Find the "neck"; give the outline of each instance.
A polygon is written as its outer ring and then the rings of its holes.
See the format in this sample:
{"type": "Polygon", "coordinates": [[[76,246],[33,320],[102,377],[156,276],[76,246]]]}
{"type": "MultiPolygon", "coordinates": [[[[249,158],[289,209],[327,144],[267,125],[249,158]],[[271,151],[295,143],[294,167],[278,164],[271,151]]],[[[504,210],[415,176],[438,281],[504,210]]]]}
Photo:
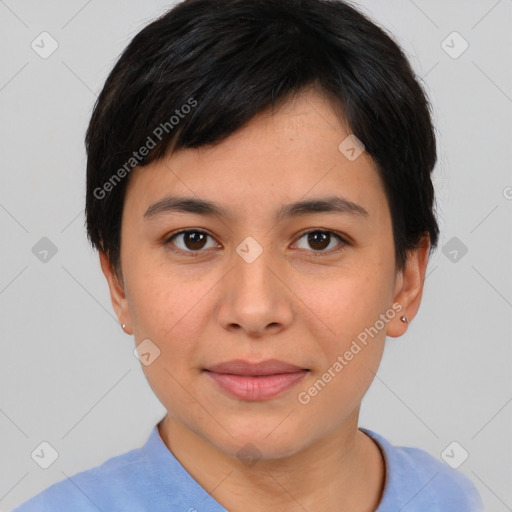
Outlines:
{"type": "Polygon", "coordinates": [[[331,512],[342,510],[375,511],[382,496],[385,477],[385,464],[380,450],[373,440],[357,429],[358,410],[355,416],[325,437],[293,455],[276,459],[260,459],[245,463],[237,458],[223,452],[206,440],[188,429],[180,422],[168,415],[159,425],[160,436],[168,448],[192,477],[230,512],[254,512],[264,510],[279,510],[284,512],[307,511],[331,512]]]}

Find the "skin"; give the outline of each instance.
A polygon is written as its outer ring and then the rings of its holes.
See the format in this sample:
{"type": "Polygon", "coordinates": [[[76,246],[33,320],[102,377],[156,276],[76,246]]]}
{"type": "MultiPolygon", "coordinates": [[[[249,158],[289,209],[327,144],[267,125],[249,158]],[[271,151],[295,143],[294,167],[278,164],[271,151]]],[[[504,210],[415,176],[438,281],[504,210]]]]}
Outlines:
{"type": "Polygon", "coordinates": [[[160,349],[160,356],[142,369],[151,387],[168,412],[158,426],[161,439],[192,476],[222,505],[232,511],[374,511],[380,500],[385,482],[385,466],[378,446],[357,427],[361,401],[377,372],[387,336],[400,337],[408,327],[399,317],[413,319],[420,305],[428,256],[428,236],[420,248],[410,251],[405,269],[397,272],[390,214],[382,182],[371,157],[365,152],[352,162],[337,148],[351,131],[340,120],[334,105],[318,91],[306,90],[273,111],[264,111],[219,145],[183,150],[131,172],[124,205],[121,238],[121,277],[116,277],[105,254],[100,253],[100,262],[109,285],[113,307],[119,319],[138,344],[148,338],[160,349]],[[202,371],[205,367],[238,358],[258,362],[272,357],[310,370],[298,385],[269,400],[253,402],[229,397],[202,371]],[[306,406],[297,401],[298,392],[307,391],[366,328],[373,325],[395,303],[403,308],[306,406]],[[369,215],[333,212],[310,213],[275,222],[274,214],[283,204],[337,194],[365,208],[369,215]],[[143,216],[149,206],[170,193],[215,201],[230,212],[230,219],[191,213],[167,212],[147,220],[143,216]],[[247,236],[255,238],[263,252],[251,263],[245,262],[235,250],[247,236]],[[341,234],[349,244],[331,235],[330,242],[311,244],[303,232],[317,229],[341,234]],[[182,235],[168,241],[173,232],[194,228],[207,231],[212,237],[195,244],[182,235]],[[236,456],[242,447],[254,454],[252,464],[246,464],[236,456]]]}

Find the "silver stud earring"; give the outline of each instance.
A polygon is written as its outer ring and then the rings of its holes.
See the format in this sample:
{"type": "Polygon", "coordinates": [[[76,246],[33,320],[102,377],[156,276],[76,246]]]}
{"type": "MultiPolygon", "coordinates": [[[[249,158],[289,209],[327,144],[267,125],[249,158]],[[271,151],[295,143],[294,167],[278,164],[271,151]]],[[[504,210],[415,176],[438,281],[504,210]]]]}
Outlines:
{"type": "Polygon", "coordinates": [[[404,323],[408,323],[408,320],[406,316],[402,316],[401,318],[400,316],[400,320],[404,323]]]}
{"type": "Polygon", "coordinates": [[[126,326],[127,325],[123,324],[122,325],[123,332],[125,330],[126,326]]]}

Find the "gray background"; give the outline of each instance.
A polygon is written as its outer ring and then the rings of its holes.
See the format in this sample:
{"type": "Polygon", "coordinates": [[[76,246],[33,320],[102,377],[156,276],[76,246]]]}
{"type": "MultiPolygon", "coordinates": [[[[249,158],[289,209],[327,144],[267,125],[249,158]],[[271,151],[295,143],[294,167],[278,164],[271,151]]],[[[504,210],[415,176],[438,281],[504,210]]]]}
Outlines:
{"type": "MultiPolygon", "coordinates": [[[[164,1],[54,1],[0,0],[0,139],[1,143],[0,208],[1,243],[0,306],[2,325],[0,375],[0,510],[8,510],[53,483],[142,444],[165,410],[152,393],[133,354],[134,339],[122,333],[113,312],[96,253],[88,246],[83,225],[85,170],[84,134],[94,101],[119,53],[141,28],[172,5],[164,1]],[[58,450],[58,459],[45,471],[29,455],[44,440],[58,450]],[[45,60],[30,47],[45,30],[58,42],[58,49],[45,60]],[[58,250],[42,261],[36,250],[46,236],[58,250]]],[[[435,173],[441,234],[440,247],[430,260],[422,308],[404,338],[388,340],[383,364],[363,404],[360,425],[381,433],[395,444],[421,447],[442,460],[441,452],[455,439],[470,455],[460,468],[478,486],[489,511],[512,511],[511,265],[512,229],[511,123],[512,101],[512,0],[358,1],[364,11],[395,34],[425,83],[433,104],[439,140],[439,161],[435,173]],[[464,42],[451,36],[445,44],[451,46],[452,57],[441,47],[444,40],[456,30],[470,46],[455,59],[464,42]]]]}

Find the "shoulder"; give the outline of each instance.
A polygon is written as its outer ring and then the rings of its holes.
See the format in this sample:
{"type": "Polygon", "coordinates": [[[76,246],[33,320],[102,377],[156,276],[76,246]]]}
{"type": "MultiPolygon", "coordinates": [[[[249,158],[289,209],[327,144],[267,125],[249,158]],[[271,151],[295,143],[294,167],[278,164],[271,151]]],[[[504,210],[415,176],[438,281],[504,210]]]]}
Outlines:
{"type": "Polygon", "coordinates": [[[62,512],[72,510],[76,512],[85,512],[103,510],[111,510],[142,511],[143,507],[137,508],[135,496],[140,495],[140,486],[144,484],[145,461],[140,449],[134,449],[128,452],[111,458],[100,465],[68,477],[52,485],[22,504],[11,512],[62,512]]]}
{"type": "Polygon", "coordinates": [[[368,429],[360,429],[372,438],[379,446],[383,454],[386,464],[386,481],[383,496],[377,512],[387,512],[407,505],[407,511],[452,512],[483,512],[483,505],[480,497],[472,481],[461,472],[452,468],[447,464],[419,448],[393,445],[382,436],[368,429]]]}

